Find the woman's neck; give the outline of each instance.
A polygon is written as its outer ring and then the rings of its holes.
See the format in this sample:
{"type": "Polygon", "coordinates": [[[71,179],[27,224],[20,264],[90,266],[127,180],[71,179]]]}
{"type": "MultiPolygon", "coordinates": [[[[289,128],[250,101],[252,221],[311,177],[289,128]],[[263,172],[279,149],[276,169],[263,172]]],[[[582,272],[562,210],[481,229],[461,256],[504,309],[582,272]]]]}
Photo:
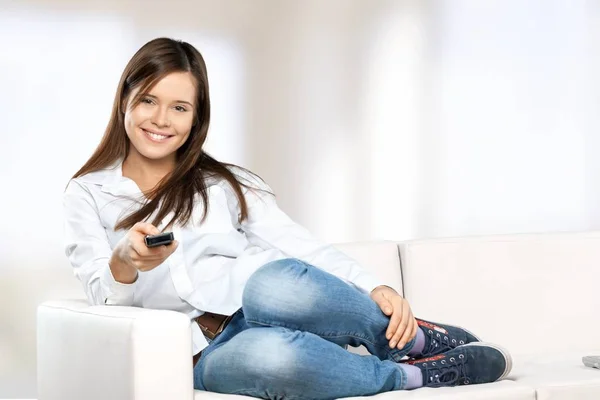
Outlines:
{"type": "Polygon", "coordinates": [[[124,161],[122,167],[122,172],[123,176],[133,180],[138,186],[143,193],[147,193],[155,187],[161,179],[162,179],[174,169],[175,165],[175,158],[166,158],[158,160],[154,160],[147,158],[136,152],[131,152],[124,161]]]}

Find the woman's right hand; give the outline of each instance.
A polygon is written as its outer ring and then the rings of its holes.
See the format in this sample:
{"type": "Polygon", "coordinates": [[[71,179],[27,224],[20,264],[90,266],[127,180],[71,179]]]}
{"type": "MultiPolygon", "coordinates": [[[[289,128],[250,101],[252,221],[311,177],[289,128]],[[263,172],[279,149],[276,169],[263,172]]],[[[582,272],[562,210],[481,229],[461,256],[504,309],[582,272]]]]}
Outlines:
{"type": "Polygon", "coordinates": [[[175,251],[178,246],[178,242],[174,241],[170,244],[151,248],[147,247],[144,241],[145,236],[159,234],[160,232],[155,226],[149,223],[137,222],[117,244],[113,252],[109,262],[110,268],[114,278],[118,282],[127,284],[132,283],[137,279],[138,271],[149,271],[161,264],[175,251]]]}

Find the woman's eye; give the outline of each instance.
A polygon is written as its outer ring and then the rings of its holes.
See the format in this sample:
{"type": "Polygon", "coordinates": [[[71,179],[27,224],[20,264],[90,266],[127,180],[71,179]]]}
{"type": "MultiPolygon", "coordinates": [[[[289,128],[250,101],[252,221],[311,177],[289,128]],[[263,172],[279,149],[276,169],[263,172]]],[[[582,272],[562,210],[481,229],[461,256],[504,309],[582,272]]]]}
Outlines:
{"type": "Polygon", "coordinates": [[[143,103],[148,104],[152,104],[153,102],[152,100],[148,98],[145,98],[140,101],[143,103]]]}
{"type": "Polygon", "coordinates": [[[184,112],[187,111],[185,107],[181,106],[176,106],[175,109],[180,112],[184,112]]]}

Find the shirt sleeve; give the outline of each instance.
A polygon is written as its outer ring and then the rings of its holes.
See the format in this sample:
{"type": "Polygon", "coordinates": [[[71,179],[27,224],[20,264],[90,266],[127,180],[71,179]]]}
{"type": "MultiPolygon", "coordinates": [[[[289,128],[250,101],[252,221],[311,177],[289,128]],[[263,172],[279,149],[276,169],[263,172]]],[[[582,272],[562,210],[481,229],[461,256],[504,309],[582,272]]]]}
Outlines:
{"type": "Polygon", "coordinates": [[[81,282],[89,302],[94,305],[106,304],[111,305],[132,305],[135,286],[137,281],[131,284],[120,283],[115,280],[109,266],[109,262],[112,252],[106,232],[101,222],[95,202],[89,190],[75,180],[71,180],[63,196],[64,226],[64,236],[65,252],[74,270],[74,274],[81,282]]]}
{"type": "Polygon", "coordinates": [[[369,273],[353,259],[331,245],[316,238],[306,229],[295,222],[279,208],[270,187],[259,178],[246,174],[242,174],[242,181],[250,186],[249,190],[244,188],[245,197],[248,208],[248,218],[241,223],[241,228],[251,243],[265,249],[274,248],[278,249],[290,257],[299,259],[332,274],[353,285],[368,295],[374,288],[384,284],[379,278],[369,273]]]}

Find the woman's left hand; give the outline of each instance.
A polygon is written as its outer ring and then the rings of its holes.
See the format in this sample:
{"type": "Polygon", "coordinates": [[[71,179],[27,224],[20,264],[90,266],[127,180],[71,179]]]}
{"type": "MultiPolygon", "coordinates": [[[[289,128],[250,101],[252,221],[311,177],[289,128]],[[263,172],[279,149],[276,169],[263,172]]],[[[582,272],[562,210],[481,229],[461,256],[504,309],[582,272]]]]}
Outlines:
{"type": "Polygon", "coordinates": [[[384,314],[390,317],[390,321],[386,333],[386,339],[388,339],[390,348],[395,348],[402,349],[411,340],[416,336],[418,325],[412,313],[409,303],[393,289],[387,286],[378,286],[371,292],[370,296],[378,305],[384,314]]]}

